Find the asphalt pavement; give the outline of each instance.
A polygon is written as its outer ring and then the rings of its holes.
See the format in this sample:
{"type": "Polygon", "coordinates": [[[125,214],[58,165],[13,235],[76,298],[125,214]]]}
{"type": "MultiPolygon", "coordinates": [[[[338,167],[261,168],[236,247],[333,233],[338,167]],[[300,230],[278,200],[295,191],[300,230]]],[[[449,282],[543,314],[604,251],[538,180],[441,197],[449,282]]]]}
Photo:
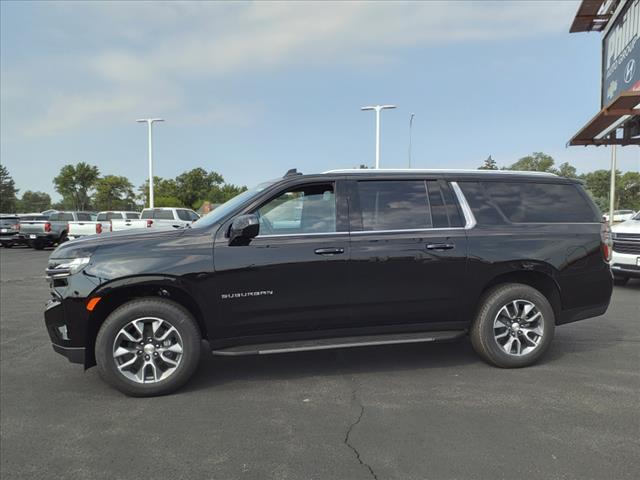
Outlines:
{"type": "Polygon", "coordinates": [[[486,365],[474,354],[468,339],[448,344],[419,344],[225,359],[204,354],[199,370],[187,387],[169,397],[131,399],[103,384],[95,368],[85,371],[52,351],[41,314],[49,291],[43,274],[49,252],[15,248],[0,250],[0,473],[2,480],[21,479],[261,479],[607,479],[637,479],[640,475],[640,280],[616,289],[607,315],[559,327],[550,351],[536,367],[505,371],[486,365]]]}

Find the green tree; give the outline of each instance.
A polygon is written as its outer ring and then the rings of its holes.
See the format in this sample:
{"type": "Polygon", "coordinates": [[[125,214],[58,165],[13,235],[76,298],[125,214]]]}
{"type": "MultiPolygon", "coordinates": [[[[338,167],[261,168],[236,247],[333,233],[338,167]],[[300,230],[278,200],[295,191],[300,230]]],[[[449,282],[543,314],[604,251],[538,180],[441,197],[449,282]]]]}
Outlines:
{"type": "MultiPolygon", "coordinates": [[[[178,187],[173,179],[165,179],[154,175],[154,206],[160,206],[183,207],[184,205],[177,198],[178,187]],[[176,200],[178,201],[176,203],[169,205],[162,205],[158,204],[158,200],[162,198],[176,200]]],[[[139,197],[145,206],[149,206],[149,185],[147,179],[144,184],[139,187],[139,197]]]]}
{"type": "Polygon", "coordinates": [[[208,172],[204,169],[199,167],[183,173],[176,178],[175,182],[177,186],[177,197],[181,200],[182,204],[191,208],[199,200],[206,199],[210,192],[224,183],[223,177],[219,174],[215,172],[208,172]]]}
{"type": "Polygon", "coordinates": [[[19,202],[19,210],[22,212],[41,212],[51,208],[51,199],[50,195],[44,192],[36,191],[36,192],[28,190],[24,192],[19,202]]]}
{"type": "Polygon", "coordinates": [[[19,190],[15,188],[15,183],[13,179],[10,175],[7,168],[3,165],[0,165],[0,212],[7,213],[12,213],[16,211],[17,202],[17,198],[16,196],[19,190]]]}
{"type": "Polygon", "coordinates": [[[75,210],[85,210],[89,208],[91,194],[99,177],[100,173],[97,167],[88,164],[84,162],[80,162],[74,166],[69,164],[62,167],[59,174],[53,180],[56,190],[63,198],[63,203],[72,205],[75,210]]]}
{"type": "MultiPolygon", "coordinates": [[[[225,184],[221,186],[214,186],[214,187],[203,200],[205,200],[215,204],[220,204],[225,202],[239,194],[247,190],[247,186],[238,186],[231,184],[225,184]]],[[[203,204],[201,200],[200,205],[203,204]]]]}
{"type": "Polygon", "coordinates": [[[97,180],[95,188],[96,192],[93,199],[93,204],[97,210],[118,210],[133,209],[135,205],[135,196],[131,182],[124,176],[108,175],[97,180]]]}
{"type": "Polygon", "coordinates": [[[565,163],[560,164],[556,172],[554,173],[556,173],[560,176],[568,178],[578,178],[577,172],[576,168],[571,165],[567,162],[563,162],[565,163]]]}
{"type": "Polygon", "coordinates": [[[505,168],[508,170],[527,171],[547,172],[556,173],[558,172],[553,167],[555,162],[553,157],[542,152],[535,152],[530,155],[520,158],[517,162],[505,168]]]}
{"type": "Polygon", "coordinates": [[[492,157],[490,154],[489,156],[484,162],[478,169],[483,170],[498,170],[498,167],[496,162],[492,157]]]}
{"type": "Polygon", "coordinates": [[[630,171],[623,174],[620,179],[620,188],[616,190],[618,192],[620,208],[629,209],[636,211],[640,211],[640,172],[634,172],[630,171]]]}

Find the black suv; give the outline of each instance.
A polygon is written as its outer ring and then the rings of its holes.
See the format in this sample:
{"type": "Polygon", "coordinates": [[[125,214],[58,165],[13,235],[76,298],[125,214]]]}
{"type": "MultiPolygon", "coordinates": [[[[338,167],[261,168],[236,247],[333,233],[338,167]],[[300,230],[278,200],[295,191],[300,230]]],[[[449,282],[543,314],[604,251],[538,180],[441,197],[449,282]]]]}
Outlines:
{"type": "Polygon", "coordinates": [[[290,170],[284,178],[267,182],[238,195],[186,229],[167,231],[144,230],[112,233],[65,243],[52,252],[47,271],[53,297],[46,307],[45,322],[55,350],[87,368],[97,364],[101,376],[114,387],[130,395],[143,396],[169,393],[185,383],[197,368],[203,338],[216,355],[264,354],[372,345],[441,341],[469,335],[476,351],[488,362],[499,367],[522,367],[534,363],[549,346],[557,325],[604,314],[612,292],[612,276],[606,259],[609,251],[599,212],[579,182],[549,174],[470,171],[431,171],[341,170],[306,176],[290,170]]]}

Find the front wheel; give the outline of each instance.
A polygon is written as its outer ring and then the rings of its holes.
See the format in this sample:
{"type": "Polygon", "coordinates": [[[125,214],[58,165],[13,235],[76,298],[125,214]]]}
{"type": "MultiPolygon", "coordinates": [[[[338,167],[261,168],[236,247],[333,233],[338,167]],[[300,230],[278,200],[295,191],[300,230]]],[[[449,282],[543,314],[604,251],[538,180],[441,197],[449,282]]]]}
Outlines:
{"type": "Polygon", "coordinates": [[[145,298],[131,301],[121,306],[111,313],[102,325],[96,338],[95,351],[98,370],[102,378],[115,388],[130,396],[153,396],[166,394],[176,390],[189,380],[199,364],[201,345],[201,336],[198,326],[188,311],[181,306],[168,300],[153,298],[145,298]]]}
{"type": "Polygon", "coordinates": [[[489,363],[502,368],[515,368],[528,366],[534,363],[548,348],[554,335],[555,317],[553,309],[547,298],[537,290],[527,285],[514,283],[497,286],[486,293],[483,297],[470,332],[472,344],[477,353],[489,363]]]}

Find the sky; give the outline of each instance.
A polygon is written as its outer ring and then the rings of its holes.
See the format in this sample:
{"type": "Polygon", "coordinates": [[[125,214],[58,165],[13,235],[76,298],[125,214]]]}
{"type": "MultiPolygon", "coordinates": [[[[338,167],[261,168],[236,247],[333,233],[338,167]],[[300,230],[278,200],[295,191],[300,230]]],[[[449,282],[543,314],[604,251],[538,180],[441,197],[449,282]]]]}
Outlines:
{"type": "MultiPolygon", "coordinates": [[[[409,116],[415,113],[412,137],[412,166],[420,168],[476,168],[490,155],[503,167],[536,150],[553,155],[557,164],[567,161],[583,172],[610,166],[610,150],[606,147],[566,147],[566,143],[599,109],[601,36],[597,33],[568,34],[578,3],[571,1],[461,2],[255,2],[0,2],[0,157],[21,190],[45,191],[57,200],[51,180],[63,165],[82,161],[97,165],[102,174],[125,175],[138,187],[148,176],[146,127],[134,121],[142,117],[163,117],[166,121],[154,128],[154,174],[170,178],[196,166],[221,173],[227,182],[249,186],[284,174],[290,167],[308,173],[375,163],[375,114],[359,110],[366,104],[395,104],[399,108],[382,113],[381,167],[402,169],[408,165],[409,116]]],[[[618,167],[624,171],[640,171],[640,148],[629,146],[618,149],[618,167]]]]}

